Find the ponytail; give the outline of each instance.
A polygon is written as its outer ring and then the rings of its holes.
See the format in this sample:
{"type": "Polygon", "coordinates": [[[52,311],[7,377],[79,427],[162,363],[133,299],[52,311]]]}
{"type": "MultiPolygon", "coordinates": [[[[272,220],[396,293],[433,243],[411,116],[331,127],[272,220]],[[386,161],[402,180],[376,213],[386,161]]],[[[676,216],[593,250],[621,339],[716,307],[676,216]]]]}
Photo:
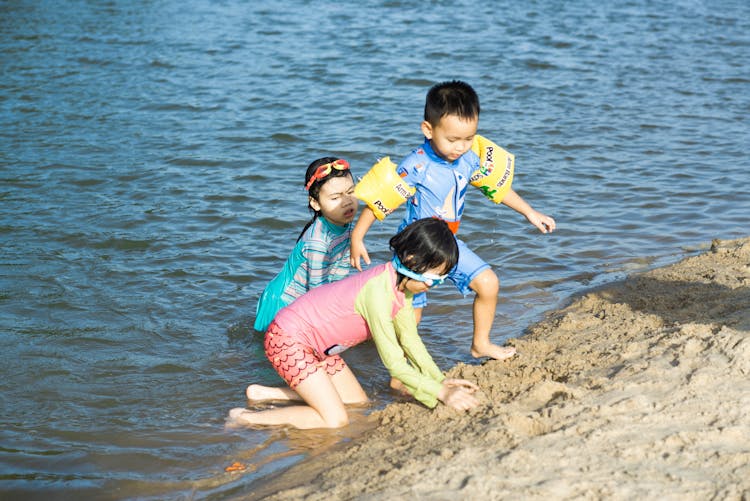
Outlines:
{"type": "Polygon", "coordinates": [[[307,230],[316,220],[320,214],[319,212],[315,211],[311,219],[306,223],[296,241],[296,242],[300,242],[299,241],[307,230]]]}

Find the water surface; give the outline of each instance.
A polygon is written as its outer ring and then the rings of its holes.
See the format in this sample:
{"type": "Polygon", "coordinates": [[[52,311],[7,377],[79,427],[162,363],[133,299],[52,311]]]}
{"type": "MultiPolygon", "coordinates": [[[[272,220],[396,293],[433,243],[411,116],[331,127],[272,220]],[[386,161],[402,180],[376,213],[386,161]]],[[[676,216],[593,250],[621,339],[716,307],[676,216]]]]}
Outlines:
{"type": "MultiPolygon", "coordinates": [[[[223,430],[227,410],[245,403],[243,389],[248,382],[279,383],[251,329],[257,296],[280,267],[308,216],[302,181],[307,163],[328,154],[345,156],[359,176],[382,155],[398,160],[421,141],[419,129],[425,92],[435,82],[456,77],[471,82],[481,97],[480,132],[517,154],[516,190],[536,208],[557,218],[558,231],[541,235],[518,215],[471,192],[460,236],[499,272],[502,290],[493,336],[497,342],[520,335],[529,324],[576,292],[705,249],[713,238],[745,237],[749,224],[750,6],[741,1],[656,3],[637,0],[610,5],[592,1],[504,3],[494,9],[471,2],[365,1],[350,5],[332,1],[246,2],[183,1],[85,2],[15,1],[0,4],[0,364],[0,493],[22,498],[218,498],[246,490],[253,481],[356,433],[357,429],[313,434],[284,431],[223,430]],[[226,474],[223,469],[236,460],[251,465],[245,474],[226,474]]],[[[425,341],[441,367],[470,361],[471,301],[447,286],[436,289],[422,325],[425,341]]],[[[373,347],[360,346],[344,354],[378,407],[394,399],[373,347]]],[[[395,217],[375,226],[367,238],[375,260],[387,258],[386,242],[399,223],[395,217]]]]}

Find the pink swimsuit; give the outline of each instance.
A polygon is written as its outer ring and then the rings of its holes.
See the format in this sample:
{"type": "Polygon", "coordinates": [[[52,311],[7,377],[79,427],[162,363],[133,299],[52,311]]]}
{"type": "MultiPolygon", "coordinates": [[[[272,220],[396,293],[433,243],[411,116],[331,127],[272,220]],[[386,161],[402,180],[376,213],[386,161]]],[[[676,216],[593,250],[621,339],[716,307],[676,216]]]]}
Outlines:
{"type": "Polygon", "coordinates": [[[391,264],[386,263],[334,283],[323,285],[311,290],[280,311],[266,333],[265,346],[268,358],[285,381],[294,388],[317,370],[325,370],[330,376],[342,370],[346,363],[337,354],[368,339],[373,339],[384,364],[392,376],[402,381],[415,398],[429,407],[435,407],[444,376],[430,356],[418,335],[412,305],[412,295],[398,290],[395,283],[397,275],[391,264]]]}

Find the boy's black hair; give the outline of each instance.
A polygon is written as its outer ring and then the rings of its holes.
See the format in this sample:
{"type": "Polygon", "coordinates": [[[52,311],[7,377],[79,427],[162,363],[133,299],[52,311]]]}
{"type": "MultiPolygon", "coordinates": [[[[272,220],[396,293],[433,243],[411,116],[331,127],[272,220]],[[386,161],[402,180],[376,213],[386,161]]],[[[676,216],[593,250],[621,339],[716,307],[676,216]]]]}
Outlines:
{"type": "Polygon", "coordinates": [[[424,120],[433,126],[437,125],[442,117],[446,115],[457,115],[460,119],[469,120],[478,118],[480,111],[480,107],[478,95],[470,85],[462,81],[455,80],[438,83],[429,89],[425,101],[424,120]]]}
{"type": "MultiPolygon", "coordinates": [[[[314,181],[308,191],[309,196],[318,201],[320,190],[323,184],[333,177],[344,177],[348,176],[353,177],[350,170],[345,170],[331,169],[331,171],[325,178],[314,181]]],[[[319,166],[336,161],[339,157],[322,157],[309,164],[306,171],[304,185],[306,186],[315,173],[319,166]]],[[[321,214],[320,211],[316,211],[310,204],[308,199],[308,208],[313,214],[312,218],[306,224],[298,237],[297,242],[301,239],[305,232],[321,214]]]]}
{"type": "Polygon", "coordinates": [[[435,218],[424,218],[413,222],[390,239],[389,244],[391,249],[405,267],[417,273],[422,273],[433,268],[442,267],[442,272],[447,273],[457,264],[459,252],[455,237],[445,221],[435,218]]]}

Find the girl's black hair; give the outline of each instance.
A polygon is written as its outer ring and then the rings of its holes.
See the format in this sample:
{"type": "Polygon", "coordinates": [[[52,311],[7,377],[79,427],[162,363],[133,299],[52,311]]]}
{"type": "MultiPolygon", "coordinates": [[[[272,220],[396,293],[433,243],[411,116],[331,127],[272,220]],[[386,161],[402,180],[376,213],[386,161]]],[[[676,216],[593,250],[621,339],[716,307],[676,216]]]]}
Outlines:
{"type": "MultiPolygon", "coordinates": [[[[413,222],[391,238],[389,243],[391,249],[405,267],[417,273],[422,273],[433,268],[442,267],[442,272],[447,273],[457,264],[459,252],[455,237],[445,221],[435,218],[424,218],[413,222]]],[[[398,277],[400,281],[404,277],[398,277]]]]}
{"type": "MultiPolygon", "coordinates": [[[[352,176],[351,170],[345,170],[331,169],[331,171],[325,178],[316,180],[313,182],[308,191],[309,196],[319,202],[319,195],[322,185],[330,179],[334,177],[341,177],[352,176]]],[[[336,161],[339,157],[322,157],[310,163],[306,170],[304,186],[306,186],[315,173],[319,166],[336,161]]],[[[313,214],[311,218],[305,225],[297,239],[298,242],[307,230],[321,214],[313,208],[308,199],[308,208],[313,214]]]]}

